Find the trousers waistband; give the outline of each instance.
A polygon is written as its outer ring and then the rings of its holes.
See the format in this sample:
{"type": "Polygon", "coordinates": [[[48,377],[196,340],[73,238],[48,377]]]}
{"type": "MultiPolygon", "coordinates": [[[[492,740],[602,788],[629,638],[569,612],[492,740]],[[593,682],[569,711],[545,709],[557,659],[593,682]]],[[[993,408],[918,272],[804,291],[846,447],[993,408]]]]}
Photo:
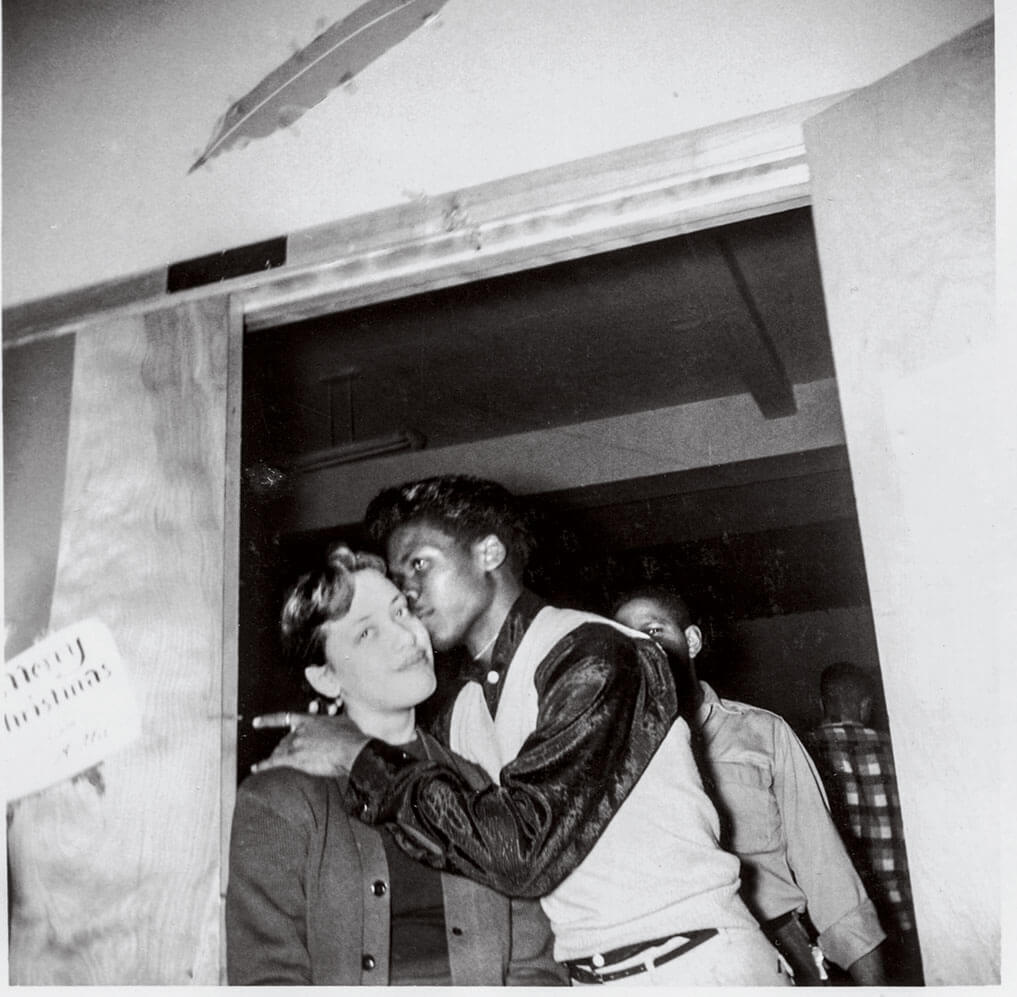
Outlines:
{"type": "Polygon", "coordinates": [[[567,961],[566,966],[572,979],[580,983],[595,984],[605,983],[635,975],[664,964],[677,958],[718,934],[718,929],[711,928],[694,930],[622,947],[579,960],[567,961]],[[684,943],[656,957],[622,969],[610,970],[610,966],[620,964],[641,954],[662,946],[676,939],[685,939],[684,943]]]}

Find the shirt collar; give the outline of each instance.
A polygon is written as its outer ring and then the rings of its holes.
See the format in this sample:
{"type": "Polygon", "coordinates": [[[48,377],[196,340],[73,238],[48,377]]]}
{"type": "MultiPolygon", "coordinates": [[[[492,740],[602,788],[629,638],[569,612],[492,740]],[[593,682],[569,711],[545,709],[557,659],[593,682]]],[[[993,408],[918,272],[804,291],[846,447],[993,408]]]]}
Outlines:
{"type": "Polygon", "coordinates": [[[711,713],[715,709],[727,713],[734,714],[738,711],[724,703],[709,684],[700,679],[699,686],[703,697],[697,711],[697,721],[700,726],[705,725],[711,713]]]}
{"type": "Polygon", "coordinates": [[[491,660],[489,664],[478,661],[473,662],[471,669],[471,677],[486,676],[492,672],[502,675],[513,658],[524,635],[538,613],[546,605],[545,601],[531,591],[523,589],[510,609],[503,623],[493,647],[491,660]]]}

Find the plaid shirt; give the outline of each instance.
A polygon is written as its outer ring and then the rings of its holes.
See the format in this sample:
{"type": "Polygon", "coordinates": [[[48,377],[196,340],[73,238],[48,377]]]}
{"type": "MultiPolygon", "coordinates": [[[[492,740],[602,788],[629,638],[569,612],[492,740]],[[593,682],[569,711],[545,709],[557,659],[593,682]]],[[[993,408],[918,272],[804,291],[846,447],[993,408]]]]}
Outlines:
{"type": "Polygon", "coordinates": [[[845,842],[871,897],[882,915],[901,931],[913,931],[914,923],[902,822],[892,752],[888,735],[854,722],[822,723],[812,734],[811,745],[814,758],[823,775],[833,814],[845,837],[845,842]]]}

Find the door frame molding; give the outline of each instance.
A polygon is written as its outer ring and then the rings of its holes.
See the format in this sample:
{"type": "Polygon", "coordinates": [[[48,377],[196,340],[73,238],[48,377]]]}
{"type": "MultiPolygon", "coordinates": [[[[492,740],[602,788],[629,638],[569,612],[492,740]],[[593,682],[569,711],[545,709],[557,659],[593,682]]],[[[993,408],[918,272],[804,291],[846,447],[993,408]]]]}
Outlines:
{"type": "Polygon", "coordinates": [[[97,317],[139,313],[225,293],[236,297],[247,330],[266,329],[305,319],[739,221],[810,204],[810,188],[802,126],[804,121],[850,95],[844,92],[626,148],[309,228],[286,236],[286,262],[283,266],[168,294],[165,267],[4,310],[4,347],[72,332],[97,317]]]}

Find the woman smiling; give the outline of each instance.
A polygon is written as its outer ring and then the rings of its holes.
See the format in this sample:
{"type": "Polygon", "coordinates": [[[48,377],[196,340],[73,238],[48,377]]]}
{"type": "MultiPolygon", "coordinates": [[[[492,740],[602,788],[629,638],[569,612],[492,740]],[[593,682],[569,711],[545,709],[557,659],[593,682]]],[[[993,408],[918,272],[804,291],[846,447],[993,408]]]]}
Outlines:
{"type": "MultiPolygon", "coordinates": [[[[275,768],[249,776],[240,788],[233,822],[226,912],[228,978],[231,985],[271,984],[324,985],[560,985],[564,978],[550,956],[552,936],[536,901],[513,901],[468,880],[429,869],[405,856],[388,834],[349,817],[345,778],[307,775],[290,768],[275,768]]],[[[432,694],[436,684],[431,645],[425,628],[410,611],[402,594],[385,576],[383,561],[339,547],[332,548],[323,567],[300,578],[288,595],[282,615],[283,643],[317,693],[339,704],[366,735],[396,745],[412,755],[454,766],[479,787],[488,778],[416,727],[415,708],[432,694]]]]}

